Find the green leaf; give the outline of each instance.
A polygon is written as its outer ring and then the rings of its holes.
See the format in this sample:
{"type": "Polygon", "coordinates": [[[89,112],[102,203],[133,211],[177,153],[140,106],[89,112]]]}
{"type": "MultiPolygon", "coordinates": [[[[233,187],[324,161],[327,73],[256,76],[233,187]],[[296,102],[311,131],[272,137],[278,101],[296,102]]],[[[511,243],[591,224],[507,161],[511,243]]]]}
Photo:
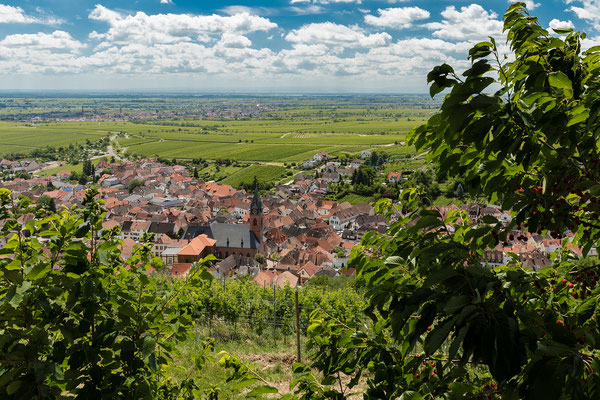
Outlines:
{"type": "Polygon", "coordinates": [[[259,395],[266,394],[273,394],[278,393],[277,389],[271,386],[265,385],[261,385],[252,389],[247,395],[247,397],[255,397],[259,395]]]}
{"type": "Polygon", "coordinates": [[[464,295],[459,295],[455,296],[452,296],[446,303],[444,307],[444,311],[448,314],[452,314],[462,309],[467,305],[471,303],[473,297],[464,295]]]}
{"type": "Polygon", "coordinates": [[[12,395],[18,391],[18,390],[21,386],[21,381],[17,381],[14,381],[11,383],[6,387],[6,391],[8,395],[12,395]]]}
{"type": "Polygon", "coordinates": [[[559,71],[548,74],[548,78],[549,84],[554,87],[560,89],[565,92],[570,92],[570,95],[565,94],[569,98],[572,94],[572,82],[563,72],[559,71]]]}
{"type": "Polygon", "coordinates": [[[39,262],[39,263],[35,265],[33,269],[31,270],[27,276],[27,279],[32,280],[34,280],[42,278],[49,272],[50,272],[51,268],[50,264],[45,263],[43,262],[39,262]]]}
{"type": "Polygon", "coordinates": [[[574,31],[573,30],[572,28],[552,28],[552,30],[556,33],[561,35],[566,34],[568,34],[574,31]]]}
{"type": "Polygon", "coordinates": [[[406,391],[400,396],[399,400],[420,400],[424,397],[422,395],[417,392],[411,391],[406,391]]]}
{"type": "Polygon", "coordinates": [[[241,379],[231,387],[233,390],[237,390],[242,389],[251,385],[255,383],[256,382],[256,378],[249,376],[243,376],[245,377],[241,379]]]}
{"type": "Polygon", "coordinates": [[[577,308],[577,316],[580,324],[585,324],[593,314],[597,304],[597,297],[590,297],[577,308]]]}
{"type": "Polygon", "coordinates": [[[585,121],[589,118],[589,112],[587,111],[585,112],[583,112],[572,117],[567,124],[567,127],[569,127],[585,121]]]}
{"type": "Polygon", "coordinates": [[[5,266],[3,267],[7,270],[20,270],[21,268],[21,262],[18,260],[14,260],[5,266]]]}
{"type": "Polygon", "coordinates": [[[146,358],[150,356],[154,351],[156,346],[156,342],[155,338],[149,335],[144,337],[142,347],[142,354],[144,358],[146,358]]]}
{"type": "Polygon", "coordinates": [[[429,354],[433,354],[441,346],[444,341],[446,341],[451,330],[457,317],[456,316],[449,319],[440,325],[437,326],[427,337],[425,341],[425,351],[429,354]]]}
{"type": "Polygon", "coordinates": [[[476,389],[472,386],[461,382],[454,382],[449,384],[449,388],[451,391],[456,397],[457,398],[461,398],[466,397],[466,394],[471,393],[476,389]]]}
{"type": "Polygon", "coordinates": [[[119,313],[126,316],[134,319],[138,316],[136,312],[133,308],[131,304],[127,303],[126,303],[119,307],[119,313]]]}
{"type": "Polygon", "coordinates": [[[488,224],[494,224],[498,223],[498,221],[495,217],[490,215],[486,215],[481,219],[483,223],[488,224]]]}

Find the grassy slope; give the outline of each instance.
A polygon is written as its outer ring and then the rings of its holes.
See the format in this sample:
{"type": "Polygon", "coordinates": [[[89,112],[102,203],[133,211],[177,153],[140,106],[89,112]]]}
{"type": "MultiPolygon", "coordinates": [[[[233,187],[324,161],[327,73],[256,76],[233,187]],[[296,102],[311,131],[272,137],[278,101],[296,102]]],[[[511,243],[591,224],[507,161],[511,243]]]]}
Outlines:
{"type": "Polygon", "coordinates": [[[251,184],[254,180],[255,175],[263,182],[276,182],[284,178],[288,169],[282,166],[266,165],[252,165],[236,172],[219,183],[228,184],[234,186],[238,186],[243,183],[251,184]]]}

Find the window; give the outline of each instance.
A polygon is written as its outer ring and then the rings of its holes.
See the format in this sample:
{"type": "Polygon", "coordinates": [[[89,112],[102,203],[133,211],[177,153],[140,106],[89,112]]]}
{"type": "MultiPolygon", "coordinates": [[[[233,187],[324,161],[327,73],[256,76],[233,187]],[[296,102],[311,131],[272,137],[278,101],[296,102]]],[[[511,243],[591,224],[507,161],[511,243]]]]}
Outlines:
{"type": "Polygon", "coordinates": [[[257,221],[256,217],[253,221],[253,225],[256,226],[257,225],[257,221]]]}

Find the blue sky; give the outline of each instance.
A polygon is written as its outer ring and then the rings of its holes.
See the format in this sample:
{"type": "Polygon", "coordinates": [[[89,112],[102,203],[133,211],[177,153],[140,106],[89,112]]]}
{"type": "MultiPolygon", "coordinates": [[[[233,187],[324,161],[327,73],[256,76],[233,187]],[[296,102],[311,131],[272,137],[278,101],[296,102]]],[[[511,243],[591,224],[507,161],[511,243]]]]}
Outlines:
{"type": "MultiPolygon", "coordinates": [[[[136,1],[38,0],[0,1],[0,90],[18,90],[197,91],[201,92],[278,93],[423,93],[427,91],[425,75],[433,66],[446,62],[459,69],[467,66],[466,57],[469,47],[491,35],[503,42],[501,17],[510,3],[506,0],[472,2],[460,0],[234,0],[218,1],[194,0],[140,0],[136,1]]],[[[600,43],[600,0],[528,0],[528,6],[544,27],[570,26],[588,33],[585,47],[600,43]]]]}

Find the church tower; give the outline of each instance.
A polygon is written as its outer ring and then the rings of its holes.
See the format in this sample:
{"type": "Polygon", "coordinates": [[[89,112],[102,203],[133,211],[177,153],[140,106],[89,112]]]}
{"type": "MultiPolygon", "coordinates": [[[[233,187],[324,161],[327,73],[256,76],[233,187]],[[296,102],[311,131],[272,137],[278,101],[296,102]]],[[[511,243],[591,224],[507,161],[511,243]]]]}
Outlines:
{"type": "Polygon", "coordinates": [[[251,204],[250,211],[250,216],[249,220],[250,226],[250,231],[254,233],[259,243],[263,242],[262,241],[263,235],[263,208],[258,189],[258,184],[255,179],[255,191],[253,199],[251,204]]]}

